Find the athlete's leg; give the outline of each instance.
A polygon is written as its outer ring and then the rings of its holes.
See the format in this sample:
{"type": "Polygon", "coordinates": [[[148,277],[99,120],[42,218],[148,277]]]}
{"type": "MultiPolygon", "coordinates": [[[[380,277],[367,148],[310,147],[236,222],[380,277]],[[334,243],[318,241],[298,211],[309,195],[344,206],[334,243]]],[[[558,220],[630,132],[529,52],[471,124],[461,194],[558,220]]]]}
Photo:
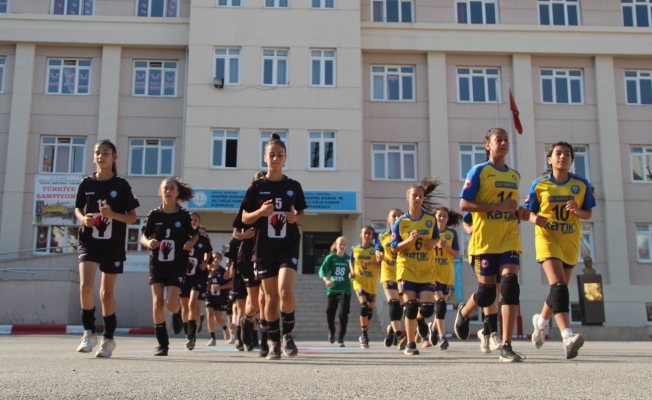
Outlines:
{"type": "Polygon", "coordinates": [[[260,304],[259,299],[260,293],[260,286],[253,287],[246,287],[247,293],[247,297],[245,310],[245,314],[249,320],[252,320],[257,312],[259,311],[260,304]]]}
{"type": "Polygon", "coordinates": [[[171,313],[175,314],[179,312],[181,307],[179,301],[180,287],[169,286],[167,287],[166,302],[166,307],[171,313]]]}
{"type": "Polygon", "coordinates": [[[405,305],[405,329],[409,345],[415,342],[416,326],[416,320],[418,313],[418,305],[416,299],[416,292],[409,290],[404,290],[402,293],[405,305]]]}
{"type": "Polygon", "coordinates": [[[445,326],[445,318],[448,296],[444,295],[442,291],[435,292],[436,310],[436,317],[434,321],[438,331],[441,338],[444,338],[446,333],[445,326]],[[443,311],[441,310],[443,306],[443,311]]]}
{"type": "Polygon", "coordinates": [[[114,288],[118,274],[112,274],[102,273],[101,276],[100,297],[102,305],[102,312],[104,323],[104,338],[108,339],[112,339],[117,325],[117,320],[115,314],[115,307],[114,288]]]}
{"type": "MultiPolygon", "coordinates": [[[[219,325],[219,321],[217,319],[217,314],[213,309],[212,307],[206,307],[206,309],[207,325],[208,331],[212,337],[215,332],[215,322],[218,322],[219,327],[223,325],[219,325]]],[[[220,319],[221,317],[221,312],[220,314],[220,319]]]]}
{"type": "MultiPolygon", "coordinates": [[[[164,283],[155,283],[150,285],[152,295],[153,315],[153,320],[155,327],[155,332],[157,340],[159,344],[159,348],[163,348],[167,349],[169,342],[165,320],[164,309],[165,311],[165,288],[164,283]]],[[[163,354],[167,356],[167,353],[163,354]]]]}
{"type": "Polygon", "coordinates": [[[435,294],[433,291],[428,290],[424,290],[419,293],[419,311],[417,317],[417,329],[425,344],[425,340],[428,335],[429,331],[427,322],[430,317],[434,314],[435,310],[435,306],[434,302],[435,294]]]}
{"type": "Polygon", "coordinates": [[[568,289],[567,284],[573,269],[564,269],[562,261],[557,259],[552,259],[543,261],[542,265],[551,287],[550,296],[552,307],[544,302],[544,309],[542,312],[541,317],[546,320],[550,319],[551,314],[554,314],[558,326],[560,331],[564,331],[566,329],[570,329],[570,316],[568,308],[569,303],[568,298],[568,289]]]}
{"type": "Polygon", "coordinates": [[[339,314],[340,330],[338,336],[343,338],[346,333],[348,322],[348,316],[350,311],[350,307],[351,295],[349,294],[343,294],[340,298],[340,309],[339,314]]]}
{"type": "MultiPolygon", "coordinates": [[[[471,314],[474,311],[480,307],[477,302],[475,297],[477,292],[470,296],[461,312],[463,316],[468,318],[471,314]]],[[[480,275],[476,277],[478,278],[479,285],[486,285],[490,287],[487,289],[492,289],[496,284],[496,276],[484,276],[480,275]]],[[[496,301],[496,307],[497,305],[497,300],[493,300],[496,301]]],[[[483,301],[477,300],[481,302],[483,301]]]]}
{"type": "Polygon", "coordinates": [[[85,331],[90,330],[94,333],[96,332],[94,315],[95,311],[94,298],[94,286],[95,278],[98,267],[97,263],[87,261],[79,263],[80,291],[81,320],[85,331]]]}
{"type": "MultiPolygon", "coordinates": [[[[278,289],[280,296],[280,307],[282,323],[282,332],[284,337],[289,336],[290,338],[295,324],[295,308],[294,285],[297,273],[297,271],[284,264],[280,266],[278,284],[278,289]]],[[[292,355],[287,353],[287,343],[286,345],[286,355],[292,355]]]]}
{"type": "Polygon", "coordinates": [[[199,297],[199,291],[191,290],[189,299],[188,300],[188,334],[195,338],[198,323],[200,320],[200,315],[197,309],[199,304],[198,295],[199,297]]]}
{"type": "Polygon", "coordinates": [[[367,316],[368,310],[368,306],[367,299],[365,294],[360,295],[359,293],[358,296],[358,300],[361,308],[360,309],[360,324],[362,331],[366,331],[368,328],[368,324],[369,324],[367,316]]]}
{"type": "Polygon", "coordinates": [[[335,318],[337,311],[338,305],[340,301],[340,297],[344,295],[335,294],[331,294],[327,296],[327,307],[326,311],[327,317],[327,322],[329,329],[330,334],[333,335],[335,334],[335,318]]]}
{"type": "Polygon", "coordinates": [[[392,328],[394,332],[400,332],[401,328],[400,323],[402,315],[401,301],[399,299],[399,295],[398,290],[390,289],[385,289],[384,291],[389,305],[390,323],[392,328]]]}
{"type": "Polygon", "coordinates": [[[503,337],[502,344],[511,343],[516,322],[518,316],[519,304],[520,290],[518,281],[519,265],[515,264],[507,264],[502,267],[501,280],[501,291],[503,303],[501,309],[504,323],[503,330],[503,337]]]}
{"type": "Polygon", "coordinates": [[[188,297],[180,297],[181,307],[181,315],[184,326],[184,332],[187,336],[188,332],[188,325],[190,312],[189,305],[190,298],[188,297]]]}
{"type": "Polygon", "coordinates": [[[280,298],[278,286],[279,286],[279,277],[279,276],[266,278],[262,280],[262,285],[265,295],[265,314],[267,318],[267,321],[275,321],[279,319],[279,308],[280,298]]]}

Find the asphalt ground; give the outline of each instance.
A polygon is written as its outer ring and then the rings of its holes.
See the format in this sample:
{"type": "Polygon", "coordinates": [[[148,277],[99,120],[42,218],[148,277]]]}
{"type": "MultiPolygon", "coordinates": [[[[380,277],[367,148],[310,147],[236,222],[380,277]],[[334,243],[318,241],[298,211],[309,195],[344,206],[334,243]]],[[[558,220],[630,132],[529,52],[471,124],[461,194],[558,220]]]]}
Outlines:
{"type": "Polygon", "coordinates": [[[256,352],[237,352],[221,339],[216,347],[206,347],[206,339],[200,338],[194,351],[186,351],[181,337],[172,338],[169,357],[153,357],[156,344],[154,336],[116,336],[117,347],[111,359],[97,359],[91,354],[75,353],[80,337],[67,335],[10,336],[0,336],[0,399],[32,398],[175,399],[257,399],[261,398],[304,399],[329,398],[410,399],[465,398],[499,399],[522,398],[588,399],[605,398],[613,399],[652,398],[652,342],[586,342],[577,359],[565,361],[560,342],[547,342],[541,350],[535,349],[529,341],[515,341],[512,348],[528,357],[523,363],[499,363],[497,351],[487,355],[480,354],[478,339],[463,342],[452,340],[447,351],[427,349],[418,356],[407,356],[393,348],[387,348],[379,341],[372,341],[369,349],[361,349],[354,338],[349,338],[344,349],[325,341],[297,341],[300,351],[299,357],[270,361],[260,358],[256,352]]]}

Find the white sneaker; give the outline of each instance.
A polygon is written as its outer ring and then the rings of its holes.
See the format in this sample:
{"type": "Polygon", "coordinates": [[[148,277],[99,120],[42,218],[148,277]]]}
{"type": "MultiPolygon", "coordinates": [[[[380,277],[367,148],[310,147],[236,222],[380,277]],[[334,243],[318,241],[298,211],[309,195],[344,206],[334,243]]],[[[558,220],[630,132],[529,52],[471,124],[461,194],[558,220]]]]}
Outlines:
{"type": "Polygon", "coordinates": [[[233,336],[231,336],[226,343],[229,344],[234,344],[235,342],[235,338],[234,340],[233,336]]]}
{"type": "Polygon", "coordinates": [[[116,346],[114,339],[107,339],[103,337],[101,343],[100,347],[97,352],[96,351],[95,357],[99,357],[108,358],[112,356],[112,353],[116,346]]]}
{"type": "Polygon", "coordinates": [[[480,329],[477,334],[478,339],[481,341],[480,347],[481,351],[483,354],[487,354],[491,353],[491,350],[489,340],[490,337],[483,334],[483,329],[480,329]]]}
{"type": "Polygon", "coordinates": [[[535,314],[532,318],[532,322],[534,328],[531,339],[534,346],[538,349],[542,347],[545,341],[545,337],[548,331],[547,325],[544,329],[539,328],[538,321],[540,314],[535,314]]]}
{"type": "Polygon", "coordinates": [[[216,340],[212,338],[211,338],[207,344],[206,346],[216,346],[216,340]]]}
{"type": "Polygon", "coordinates": [[[228,341],[230,340],[232,335],[231,334],[229,330],[230,329],[225,329],[227,330],[223,330],[224,339],[228,341]]]}
{"type": "Polygon", "coordinates": [[[577,357],[579,349],[583,346],[584,342],[584,338],[580,335],[575,333],[563,340],[563,346],[565,353],[567,359],[571,359],[577,357]]]}
{"type": "Polygon", "coordinates": [[[501,349],[502,343],[498,336],[497,332],[492,332],[489,337],[489,342],[490,346],[489,346],[492,351],[497,351],[501,349]]]}
{"type": "Polygon", "coordinates": [[[76,351],[84,353],[90,353],[97,344],[98,343],[97,334],[92,332],[91,330],[85,330],[82,337],[82,342],[78,347],[76,351]]]}

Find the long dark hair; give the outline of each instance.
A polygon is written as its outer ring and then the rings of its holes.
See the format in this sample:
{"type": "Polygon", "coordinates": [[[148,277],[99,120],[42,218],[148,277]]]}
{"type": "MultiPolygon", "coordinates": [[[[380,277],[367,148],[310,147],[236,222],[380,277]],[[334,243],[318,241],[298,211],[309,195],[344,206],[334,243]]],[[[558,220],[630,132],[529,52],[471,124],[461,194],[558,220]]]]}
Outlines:
{"type": "Polygon", "coordinates": [[[445,211],[448,215],[448,221],[446,225],[448,227],[454,227],[460,224],[461,223],[463,219],[463,215],[459,213],[444,206],[439,205],[435,207],[434,211],[436,212],[442,210],[440,211],[445,211]]]}
{"type": "Polygon", "coordinates": [[[417,188],[421,188],[424,192],[424,201],[422,207],[425,210],[432,213],[435,208],[440,204],[435,201],[436,198],[443,198],[441,191],[437,192],[436,189],[442,184],[439,178],[435,179],[423,178],[421,184],[414,184],[409,187],[407,193],[409,194],[410,190],[417,188]]]}
{"type": "MultiPolygon", "coordinates": [[[[108,139],[103,139],[95,143],[95,148],[96,148],[102,145],[106,145],[108,147],[112,150],[113,154],[117,154],[117,150],[115,145],[108,139]]],[[[116,161],[115,163],[115,160],[112,164],[112,174],[117,175],[116,161]]]]}
{"type": "Polygon", "coordinates": [[[162,183],[167,181],[171,181],[175,183],[177,187],[178,193],[179,193],[176,199],[176,203],[190,201],[194,196],[194,190],[189,184],[182,181],[182,178],[178,177],[166,177],[160,182],[162,183]]]}
{"type": "MultiPolygon", "coordinates": [[[[485,135],[485,143],[489,143],[491,140],[492,136],[498,132],[502,132],[508,135],[508,134],[506,130],[502,128],[490,128],[485,135]]],[[[485,151],[485,161],[489,161],[490,157],[490,152],[487,148],[485,151]]]]}

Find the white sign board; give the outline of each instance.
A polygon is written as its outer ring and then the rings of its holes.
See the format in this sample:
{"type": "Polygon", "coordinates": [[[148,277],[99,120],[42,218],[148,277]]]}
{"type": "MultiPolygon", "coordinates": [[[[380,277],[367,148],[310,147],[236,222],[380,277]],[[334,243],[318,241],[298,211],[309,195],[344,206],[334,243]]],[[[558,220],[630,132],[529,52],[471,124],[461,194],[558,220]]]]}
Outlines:
{"type": "Polygon", "coordinates": [[[76,224],[77,222],[74,212],[77,191],[81,180],[81,176],[75,175],[36,175],[35,179],[34,202],[33,223],[41,225],[67,225],[76,224]]]}

